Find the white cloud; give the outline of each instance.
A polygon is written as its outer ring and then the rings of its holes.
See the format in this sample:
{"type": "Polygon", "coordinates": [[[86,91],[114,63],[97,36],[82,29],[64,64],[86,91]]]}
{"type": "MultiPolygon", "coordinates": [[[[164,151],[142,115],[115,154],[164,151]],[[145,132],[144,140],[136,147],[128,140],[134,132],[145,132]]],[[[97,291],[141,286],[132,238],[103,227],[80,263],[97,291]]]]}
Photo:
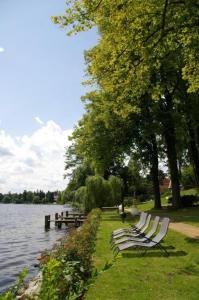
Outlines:
{"type": "Polygon", "coordinates": [[[61,190],[65,188],[67,184],[66,180],[63,179],[64,167],[64,155],[66,146],[69,145],[68,137],[72,132],[72,130],[64,130],[57,124],[54,121],[50,120],[38,130],[31,135],[20,136],[14,137],[7,134],[4,130],[0,130],[0,146],[1,144],[0,159],[1,170],[0,177],[0,192],[5,193],[9,191],[14,192],[20,192],[24,190],[34,190],[41,189],[45,191],[50,190],[52,191],[57,190],[61,190]]]}
{"type": "Polygon", "coordinates": [[[44,125],[44,122],[37,116],[33,118],[37,121],[35,122],[39,123],[40,125],[44,125]]]}
{"type": "Polygon", "coordinates": [[[4,51],[6,50],[2,47],[0,47],[0,53],[6,52],[4,51]]]}

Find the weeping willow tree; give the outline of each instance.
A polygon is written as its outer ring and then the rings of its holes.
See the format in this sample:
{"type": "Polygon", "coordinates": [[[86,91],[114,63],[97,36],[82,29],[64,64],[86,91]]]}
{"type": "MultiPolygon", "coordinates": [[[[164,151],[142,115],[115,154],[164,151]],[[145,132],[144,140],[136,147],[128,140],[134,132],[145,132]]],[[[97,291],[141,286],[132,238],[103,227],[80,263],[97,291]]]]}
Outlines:
{"type": "Polygon", "coordinates": [[[108,180],[106,180],[102,177],[98,175],[94,176],[89,176],[86,180],[86,185],[79,188],[75,193],[75,200],[76,204],[78,203],[84,210],[85,212],[89,212],[92,208],[96,207],[111,206],[120,204],[122,200],[122,181],[118,178],[115,176],[110,176],[108,180]]]}

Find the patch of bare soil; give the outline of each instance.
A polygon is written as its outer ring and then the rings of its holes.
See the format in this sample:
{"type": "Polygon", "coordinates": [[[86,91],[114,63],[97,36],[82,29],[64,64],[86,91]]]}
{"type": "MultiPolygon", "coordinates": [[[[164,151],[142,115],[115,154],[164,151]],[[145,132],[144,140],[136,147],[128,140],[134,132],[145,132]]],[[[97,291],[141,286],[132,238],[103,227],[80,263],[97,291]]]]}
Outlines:
{"type": "Polygon", "coordinates": [[[177,223],[171,222],[169,226],[172,229],[187,236],[191,238],[198,239],[199,239],[199,227],[194,226],[187,224],[179,222],[177,223]]]}

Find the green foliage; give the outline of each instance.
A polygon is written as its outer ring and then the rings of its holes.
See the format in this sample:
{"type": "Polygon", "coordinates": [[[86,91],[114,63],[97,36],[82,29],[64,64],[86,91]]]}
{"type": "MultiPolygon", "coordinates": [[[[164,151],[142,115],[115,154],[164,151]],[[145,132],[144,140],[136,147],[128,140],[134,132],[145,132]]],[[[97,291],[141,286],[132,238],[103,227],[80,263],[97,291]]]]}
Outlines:
{"type": "MultiPolygon", "coordinates": [[[[73,191],[73,197],[72,201],[70,200],[73,206],[77,207],[87,212],[96,207],[111,206],[121,203],[122,197],[122,181],[119,177],[111,176],[106,180],[102,177],[98,175],[93,176],[88,176],[85,182],[85,186],[80,186],[77,190],[73,191]]],[[[68,194],[72,192],[67,188],[64,193],[68,194]]]]}
{"type": "Polygon", "coordinates": [[[38,195],[37,197],[36,194],[33,198],[32,203],[37,204],[41,203],[40,202],[40,199],[38,195]]]}
{"type": "Polygon", "coordinates": [[[56,203],[59,204],[64,204],[63,197],[62,196],[62,192],[58,192],[57,197],[56,203]]]}
{"type": "Polygon", "coordinates": [[[182,171],[181,180],[182,184],[185,189],[188,188],[194,187],[196,184],[196,182],[194,174],[193,167],[191,166],[187,166],[183,168],[182,167],[182,171]]]}
{"type": "MultiPolygon", "coordinates": [[[[92,203],[89,203],[87,189],[85,186],[83,186],[79,188],[75,193],[75,203],[79,203],[80,205],[85,211],[86,212],[90,211],[92,208],[92,203]]],[[[74,205],[74,202],[73,203],[74,205]]]]}
{"type": "Polygon", "coordinates": [[[25,190],[23,193],[15,193],[1,194],[0,199],[0,203],[22,203],[27,204],[31,203],[38,204],[52,203],[56,200],[53,199],[57,192],[52,192],[48,191],[47,194],[40,190],[41,191],[36,191],[34,192],[25,190]]]}
{"type": "Polygon", "coordinates": [[[92,257],[95,247],[95,238],[99,223],[101,211],[97,209],[91,212],[87,217],[87,219],[79,229],[71,232],[67,238],[62,240],[60,245],[53,251],[43,269],[43,280],[39,299],[44,300],[52,299],[53,300],[71,300],[78,299],[85,291],[87,282],[92,272],[92,257]]]}
{"type": "MultiPolygon", "coordinates": [[[[173,206],[176,208],[180,207],[180,196],[178,166],[177,161],[181,166],[184,157],[190,156],[195,166],[199,166],[199,149],[198,127],[199,122],[197,114],[198,109],[199,69],[198,59],[199,55],[198,10],[198,1],[194,0],[184,1],[170,1],[160,0],[138,1],[134,0],[122,2],[118,0],[110,1],[68,0],[66,3],[67,7],[64,14],[53,18],[54,22],[64,27],[69,35],[97,26],[100,37],[96,46],[89,50],[85,55],[87,65],[88,83],[97,89],[86,94],[83,98],[85,105],[86,113],[76,128],[72,136],[74,156],[66,163],[66,167],[73,163],[75,158],[80,158],[81,163],[88,162],[93,168],[96,174],[108,178],[116,166],[124,164],[126,156],[135,153],[141,162],[143,171],[150,172],[155,194],[156,207],[159,207],[158,159],[167,157],[170,175],[172,182],[173,206]],[[191,119],[192,133],[189,129],[191,119]],[[195,150],[195,159],[192,157],[195,150]]],[[[134,177],[134,186],[130,185],[133,192],[144,194],[139,185],[140,178],[139,174],[134,177]]],[[[198,171],[196,175],[199,179],[199,168],[193,168],[198,171]]],[[[124,182],[125,191],[129,183],[124,182]]],[[[95,198],[91,197],[94,203],[95,198]]]]}
{"type": "Polygon", "coordinates": [[[198,200],[199,200],[197,196],[191,195],[183,195],[185,196],[181,196],[181,200],[183,208],[184,207],[189,207],[193,206],[193,204],[198,202],[198,200]]]}
{"type": "Polygon", "coordinates": [[[111,190],[112,205],[119,205],[122,201],[122,194],[123,184],[121,179],[115,176],[110,176],[108,179],[108,180],[111,190]]]}
{"type": "Polygon", "coordinates": [[[86,181],[87,195],[87,196],[89,207],[96,207],[111,206],[118,205],[122,200],[122,183],[121,179],[120,179],[115,176],[110,176],[108,180],[103,179],[101,176],[97,176],[88,177],[86,181]]]}
{"type": "Polygon", "coordinates": [[[26,268],[24,268],[19,275],[17,280],[13,288],[10,289],[1,295],[0,296],[0,300],[15,300],[19,290],[24,284],[24,280],[28,273],[28,269],[26,268]]]}
{"type": "MultiPolygon", "coordinates": [[[[183,197],[182,195],[180,199],[181,201],[182,207],[186,208],[187,207],[191,207],[199,201],[199,197],[195,195],[183,195],[183,197]]],[[[168,203],[172,203],[172,199],[171,196],[168,200],[168,203]]]]}
{"type": "Polygon", "coordinates": [[[86,184],[88,196],[89,202],[90,202],[92,207],[102,207],[106,199],[106,194],[103,192],[105,191],[104,180],[101,176],[89,176],[86,181],[86,184]]]}

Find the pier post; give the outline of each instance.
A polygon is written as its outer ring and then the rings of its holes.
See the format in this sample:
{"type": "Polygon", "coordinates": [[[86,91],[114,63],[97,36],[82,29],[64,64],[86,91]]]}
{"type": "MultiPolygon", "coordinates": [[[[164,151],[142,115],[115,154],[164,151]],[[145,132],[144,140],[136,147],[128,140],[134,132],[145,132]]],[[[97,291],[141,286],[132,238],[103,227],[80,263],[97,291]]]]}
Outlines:
{"type": "Polygon", "coordinates": [[[50,215],[46,215],[45,218],[45,229],[49,229],[50,227],[50,215]]]}
{"type": "Polygon", "coordinates": [[[63,220],[63,216],[64,212],[61,212],[61,220],[63,220]]]}
{"type": "Polygon", "coordinates": [[[68,216],[68,211],[65,212],[66,216],[67,218],[68,216]]]}
{"type": "Polygon", "coordinates": [[[55,213],[55,226],[59,225],[58,224],[57,219],[58,221],[58,213],[55,213]]]}
{"type": "Polygon", "coordinates": [[[62,220],[60,218],[57,223],[58,224],[58,228],[61,229],[62,225],[62,220]]]}

